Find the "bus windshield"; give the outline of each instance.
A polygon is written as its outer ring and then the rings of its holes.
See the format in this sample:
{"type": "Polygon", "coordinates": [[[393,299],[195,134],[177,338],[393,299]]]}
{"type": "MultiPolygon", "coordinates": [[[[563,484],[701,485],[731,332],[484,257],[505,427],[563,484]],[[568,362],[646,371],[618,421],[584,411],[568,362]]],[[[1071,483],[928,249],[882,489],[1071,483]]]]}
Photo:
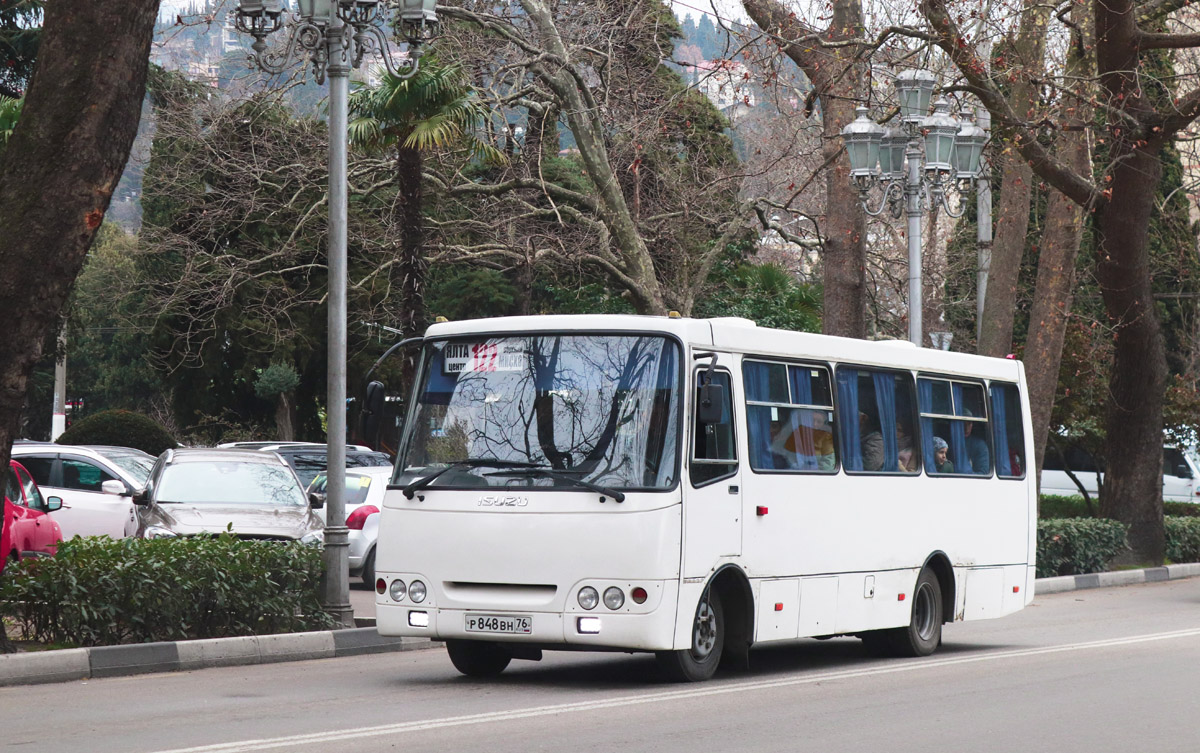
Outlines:
{"type": "Polygon", "coordinates": [[[397,469],[397,484],[452,466],[431,487],[570,487],[575,480],[612,488],[656,490],[673,488],[677,480],[681,390],[679,345],[665,337],[644,335],[542,335],[471,337],[437,341],[427,345],[412,421],[397,469]]]}

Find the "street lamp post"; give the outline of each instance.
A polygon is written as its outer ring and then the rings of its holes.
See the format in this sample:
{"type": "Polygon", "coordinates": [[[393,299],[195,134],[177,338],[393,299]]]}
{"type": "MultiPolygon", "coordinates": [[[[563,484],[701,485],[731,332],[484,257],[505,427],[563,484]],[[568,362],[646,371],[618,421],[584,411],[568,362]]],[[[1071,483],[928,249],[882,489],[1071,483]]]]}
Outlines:
{"type": "Polygon", "coordinates": [[[250,62],[270,75],[284,72],[293,60],[307,56],[314,80],[319,84],[329,81],[328,158],[329,179],[327,409],[327,490],[324,559],[323,607],[345,626],[353,626],[353,611],[349,602],[348,531],[345,525],[346,375],[347,332],[347,137],[349,70],[360,67],[366,54],[378,52],[391,75],[406,79],[417,73],[419,64],[418,47],[437,33],[436,0],[400,0],[394,6],[410,53],[404,67],[394,68],[387,36],[380,28],[382,0],[297,0],[296,13],[286,14],[283,0],[239,0],[235,21],[237,29],[254,37],[250,62]],[[289,35],[282,51],[270,52],[265,37],[286,27],[289,35]]]}
{"type": "Polygon", "coordinates": [[[927,113],[936,81],[932,73],[910,69],[899,74],[895,83],[900,106],[900,125],[885,129],[870,118],[866,107],[857,107],[857,118],[841,130],[851,165],[851,179],[860,192],[862,208],[871,216],[878,216],[887,208],[896,220],[904,213],[907,221],[909,304],[909,340],[922,347],[922,262],[921,239],[923,215],[932,207],[939,206],[951,217],[961,217],[965,207],[954,208],[947,198],[950,191],[965,193],[978,174],[986,134],[969,119],[959,120],[950,114],[950,105],[944,98],[936,101],[932,116],[927,113]],[[872,207],[870,193],[877,187],[881,195],[877,204],[872,207]]]}

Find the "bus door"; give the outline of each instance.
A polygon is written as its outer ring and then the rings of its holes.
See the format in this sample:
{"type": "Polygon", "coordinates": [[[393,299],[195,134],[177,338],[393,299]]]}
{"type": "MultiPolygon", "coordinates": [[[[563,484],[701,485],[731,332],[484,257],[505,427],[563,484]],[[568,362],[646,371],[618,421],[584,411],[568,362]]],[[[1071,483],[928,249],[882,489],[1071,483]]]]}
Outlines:
{"type": "Polygon", "coordinates": [[[737,452],[735,406],[731,375],[732,355],[718,354],[710,367],[710,358],[699,356],[691,378],[692,391],[688,469],[684,499],[683,569],[685,578],[704,577],[724,557],[740,555],[741,549],[741,471],[737,452]],[[706,417],[700,405],[704,394],[720,405],[709,409],[706,417]],[[705,382],[710,382],[718,389],[705,391],[705,382]]]}

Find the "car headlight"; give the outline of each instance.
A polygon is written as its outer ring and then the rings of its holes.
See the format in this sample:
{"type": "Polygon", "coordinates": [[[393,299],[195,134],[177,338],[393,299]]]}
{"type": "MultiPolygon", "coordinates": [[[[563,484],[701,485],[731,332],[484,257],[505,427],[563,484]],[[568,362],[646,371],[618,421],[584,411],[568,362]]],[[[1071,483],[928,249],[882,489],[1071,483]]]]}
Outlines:
{"type": "Polygon", "coordinates": [[[419,580],[415,580],[409,585],[408,594],[411,600],[415,603],[422,603],[425,599],[427,594],[425,584],[419,580]]]}
{"type": "Polygon", "coordinates": [[[165,527],[153,525],[147,527],[143,533],[143,538],[148,539],[154,539],[177,538],[178,534],[165,527]]]}
{"type": "Polygon", "coordinates": [[[314,530],[307,533],[299,539],[300,543],[318,545],[323,543],[323,530],[314,530]]]}

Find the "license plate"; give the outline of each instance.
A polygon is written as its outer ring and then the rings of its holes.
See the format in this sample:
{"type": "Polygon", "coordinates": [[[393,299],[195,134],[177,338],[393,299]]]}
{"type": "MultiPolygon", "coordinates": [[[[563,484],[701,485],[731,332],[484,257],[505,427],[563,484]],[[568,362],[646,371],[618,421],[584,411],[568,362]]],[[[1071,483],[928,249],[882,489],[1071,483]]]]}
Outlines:
{"type": "Polygon", "coordinates": [[[467,614],[465,618],[465,629],[469,632],[515,634],[530,634],[532,630],[532,617],[525,615],[505,615],[467,614]]]}

